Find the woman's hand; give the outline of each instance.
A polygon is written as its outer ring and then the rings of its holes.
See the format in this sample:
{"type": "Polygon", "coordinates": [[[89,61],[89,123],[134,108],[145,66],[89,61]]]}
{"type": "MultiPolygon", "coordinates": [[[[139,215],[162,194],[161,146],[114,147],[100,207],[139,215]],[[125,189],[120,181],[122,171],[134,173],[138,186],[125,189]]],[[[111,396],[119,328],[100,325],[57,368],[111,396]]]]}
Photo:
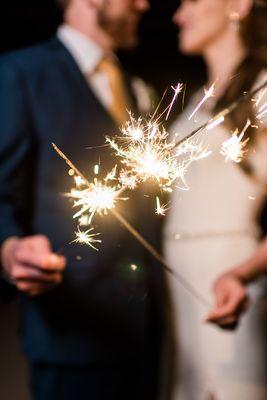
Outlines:
{"type": "Polygon", "coordinates": [[[206,316],[206,321],[213,323],[223,328],[227,328],[227,326],[234,326],[238,321],[241,315],[248,307],[249,303],[249,299],[247,291],[245,286],[239,278],[232,272],[228,272],[219,277],[216,281],[214,285],[214,290],[216,302],[216,307],[206,316]]]}

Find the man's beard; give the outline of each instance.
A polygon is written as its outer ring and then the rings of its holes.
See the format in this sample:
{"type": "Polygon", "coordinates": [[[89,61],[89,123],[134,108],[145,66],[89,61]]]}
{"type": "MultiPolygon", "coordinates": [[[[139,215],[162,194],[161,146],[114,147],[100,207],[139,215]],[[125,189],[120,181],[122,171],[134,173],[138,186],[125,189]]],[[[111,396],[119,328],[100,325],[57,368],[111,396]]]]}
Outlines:
{"type": "Polygon", "coordinates": [[[98,21],[99,25],[112,39],[116,48],[121,49],[131,49],[135,47],[138,43],[138,31],[137,26],[132,29],[129,29],[129,20],[123,17],[112,20],[106,13],[104,8],[99,10],[98,11],[98,21]]]}

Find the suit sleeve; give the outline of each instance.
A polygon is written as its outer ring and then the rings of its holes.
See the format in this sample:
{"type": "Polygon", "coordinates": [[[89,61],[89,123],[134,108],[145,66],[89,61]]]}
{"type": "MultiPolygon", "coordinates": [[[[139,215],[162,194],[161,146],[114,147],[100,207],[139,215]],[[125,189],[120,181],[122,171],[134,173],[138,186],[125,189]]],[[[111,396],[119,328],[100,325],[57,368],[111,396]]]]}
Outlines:
{"type": "Polygon", "coordinates": [[[0,223],[0,244],[7,238],[14,235],[21,237],[24,233],[21,220],[21,214],[24,192],[26,189],[24,180],[25,176],[25,170],[27,163],[27,158],[30,142],[29,127],[28,129],[25,95],[22,89],[22,80],[15,66],[3,57],[0,61],[0,223]]]}

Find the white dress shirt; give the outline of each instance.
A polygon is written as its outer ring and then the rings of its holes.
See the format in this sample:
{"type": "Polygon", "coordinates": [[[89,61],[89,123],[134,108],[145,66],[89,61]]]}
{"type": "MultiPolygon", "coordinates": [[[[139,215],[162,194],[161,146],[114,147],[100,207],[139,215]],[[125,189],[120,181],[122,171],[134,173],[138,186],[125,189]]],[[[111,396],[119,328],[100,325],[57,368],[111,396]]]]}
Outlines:
{"type": "Polygon", "coordinates": [[[107,77],[102,73],[95,70],[104,55],[103,51],[99,45],[77,30],[66,24],[62,24],[58,29],[57,34],[58,38],[72,55],[78,66],[88,82],[91,88],[99,100],[107,110],[112,101],[112,95],[107,77]]]}

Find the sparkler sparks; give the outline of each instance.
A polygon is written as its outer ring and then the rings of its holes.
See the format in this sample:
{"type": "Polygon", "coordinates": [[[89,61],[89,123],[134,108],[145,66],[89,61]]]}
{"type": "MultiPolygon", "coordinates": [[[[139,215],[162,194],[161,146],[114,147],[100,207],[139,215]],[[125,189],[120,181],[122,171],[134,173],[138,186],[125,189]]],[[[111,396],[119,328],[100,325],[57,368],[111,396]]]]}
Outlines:
{"type": "Polygon", "coordinates": [[[168,119],[174,104],[178,96],[184,89],[184,85],[180,83],[178,83],[176,87],[172,86],[171,87],[174,92],[174,94],[171,102],[167,109],[168,110],[166,116],[166,122],[168,119]]]}
{"type": "Polygon", "coordinates": [[[257,111],[256,112],[256,118],[261,121],[262,117],[267,114],[267,101],[266,101],[262,104],[260,104],[264,98],[265,101],[267,99],[265,98],[264,97],[266,93],[267,89],[265,89],[267,88],[263,89],[261,93],[259,94],[258,99],[255,100],[255,107],[257,111]],[[257,108],[258,106],[258,110],[257,108]]]}
{"type": "Polygon", "coordinates": [[[215,83],[216,82],[214,82],[209,89],[204,89],[204,96],[197,106],[193,111],[189,117],[188,119],[191,120],[193,117],[201,107],[208,99],[214,95],[215,83]]]}
{"type": "Polygon", "coordinates": [[[195,160],[203,157],[203,150],[200,144],[199,145],[193,144],[189,141],[187,141],[173,151],[176,143],[168,141],[168,134],[160,124],[150,119],[148,122],[140,118],[137,120],[130,114],[130,120],[122,130],[122,136],[111,138],[107,137],[106,141],[120,158],[125,168],[120,175],[120,182],[122,187],[134,188],[139,183],[145,182],[149,179],[156,181],[163,190],[169,191],[171,185],[177,179],[181,179],[184,183],[184,175],[190,163],[195,160]]]}
{"type": "Polygon", "coordinates": [[[262,122],[262,118],[266,115],[267,111],[267,106],[266,95],[267,89],[266,87],[262,87],[264,88],[260,91],[259,92],[257,98],[252,98],[252,101],[255,103],[254,106],[256,110],[256,119],[257,119],[261,122],[262,122]]]}
{"type": "Polygon", "coordinates": [[[74,207],[81,207],[80,209],[72,218],[76,218],[80,217],[81,222],[85,223],[85,216],[89,216],[88,225],[92,223],[93,218],[95,214],[102,215],[106,215],[108,211],[115,207],[116,200],[125,200],[127,199],[118,197],[121,191],[117,184],[110,185],[108,182],[113,179],[115,179],[116,169],[116,165],[111,172],[107,174],[103,181],[103,182],[94,177],[94,182],[89,182],[86,178],[65,154],[53,143],[52,144],[53,148],[58,154],[74,172],[74,180],[76,184],[76,188],[74,188],[64,196],[74,199],[74,207]]]}
{"type": "Polygon", "coordinates": [[[71,192],[65,195],[73,199],[74,199],[74,207],[80,207],[80,210],[72,217],[75,218],[80,217],[86,213],[89,213],[89,218],[88,222],[91,224],[95,214],[102,215],[106,215],[109,210],[115,207],[116,201],[118,194],[118,189],[113,186],[109,186],[95,179],[93,183],[90,183],[90,186],[82,190],[72,189],[71,192]]]}
{"type": "Polygon", "coordinates": [[[81,187],[85,183],[83,178],[80,176],[74,176],[75,183],[77,187],[81,187]]]}
{"type": "MultiPolygon", "coordinates": [[[[176,271],[172,270],[154,247],[149,244],[120,213],[116,212],[115,205],[119,194],[127,187],[135,187],[139,182],[143,182],[152,177],[168,190],[171,190],[170,185],[179,176],[183,181],[185,172],[190,162],[208,155],[207,151],[200,151],[197,145],[195,149],[190,141],[196,134],[223,121],[224,117],[234,110],[240,102],[250,98],[267,86],[267,81],[257,89],[240,98],[212,119],[197,129],[190,133],[177,143],[167,143],[167,133],[156,123],[151,120],[144,125],[142,119],[134,120],[130,115],[130,121],[123,131],[124,136],[116,139],[106,138],[107,141],[121,159],[126,168],[119,174],[119,184],[111,186],[108,181],[116,179],[116,166],[103,182],[96,179],[91,184],[58,147],[53,144],[54,149],[65,161],[71,169],[71,176],[76,175],[75,181],[77,186],[81,185],[81,188],[74,189],[67,195],[75,200],[74,206],[80,206],[81,210],[73,217],[80,217],[79,223],[90,224],[95,214],[104,215],[109,210],[113,215],[161,264],[166,271],[174,276],[187,291],[205,307],[210,305],[195,288],[176,271]],[[177,163],[177,157],[182,154],[186,156],[182,163],[177,163]],[[175,155],[173,149],[177,150],[175,155]]],[[[238,137],[237,131],[229,141],[225,142],[223,148],[225,156],[238,162],[243,155],[245,145],[248,139],[242,141],[247,125],[238,137]]],[[[79,227],[74,242],[86,244],[97,250],[94,244],[102,241],[96,238],[100,233],[91,233],[94,227],[82,232],[79,227]]],[[[163,215],[166,211],[166,205],[161,205],[157,197],[157,212],[163,215]]],[[[213,94],[212,86],[207,92],[195,111],[202,105],[205,100],[213,94]]]]}
{"type": "Polygon", "coordinates": [[[138,183],[137,180],[137,178],[128,171],[123,169],[120,174],[119,179],[120,182],[122,187],[124,188],[128,188],[132,190],[136,188],[138,183]]]}
{"type": "Polygon", "coordinates": [[[246,125],[238,137],[238,131],[237,129],[231,137],[231,138],[226,141],[222,144],[221,154],[225,157],[225,161],[227,161],[231,160],[237,163],[240,163],[245,155],[247,151],[245,149],[246,145],[249,140],[249,138],[248,138],[243,141],[242,140],[246,131],[251,124],[252,123],[248,120],[246,125]]]}
{"type": "Polygon", "coordinates": [[[93,244],[97,243],[101,243],[103,241],[99,239],[95,239],[101,234],[99,233],[91,233],[94,229],[93,227],[85,231],[81,231],[79,227],[78,228],[77,232],[75,232],[76,237],[73,241],[72,243],[76,243],[89,245],[91,247],[95,250],[98,251],[99,249],[93,244]]]}
{"type": "Polygon", "coordinates": [[[182,143],[195,136],[199,133],[218,125],[224,121],[225,117],[232,113],[240,104],[246,101],[253,100],[257,94],[261,93],[267,89],[267,80],[250,92],[243,93],[239,98],[224,109],[216,114],[211,120],[209,120],[188,134],[183,138],[175,143],[175,147],[179,147],[182,143]]]}
{"type": "MultiPolygon", "coordinates": [[[[100,202],[91,202],[95,205],[94,209],[96,213],[98,206],[100,214],[104,212],[110,206],[110,210],[113,215],[141,244],[145,248],[158,260],[166,271],[175,276],[182,286],[196,299],[204,306],[210,308],[210,305],[202,295],[198,293],[193,286],[182,277],[179,273],[174,271],[167,265],[165,261],[155,248],[149,244],[129,222],[114,208],[115,204],[115,199],[122,190],[117,191],[115,190],[116,194],[114,198],[112,195],[108,202],[104,201],[102,203],[102,196],[100,196],[101,200],[100,202]]],[[[80,190],[73,189],[68,196],[82,200],[81,192],[90,191],[93,198],[95,194],[94,189],[99,185],[105,192],[105,186],[99,182],[98,182],[96,178],[93,184],[90,183],[73,163],[55,144],[52,144],[54,149],[60,157],[64,159],[67,164],[74,172],[78,176],[83,178],[86,189],[80,190]]],[[[85,231],[81,231],[79,227],[77,232],[75,232],[76,236],[73,242],[90,245],[93,249],[98,250],[94,245],[94,243],[100,243],[101,239],[95,239],[100,233],[90,233],[94,229],[93,227],[85,231]]],[[[85,206],[88,207],[89,203],[85,206]]]]}
{"type": "Polygon", "coordinates": [[[225,118],[223,115],[215,119],[212,119],[206,128],[206,130],[210,130],[224,122],[225,118]]]}
{"type": "Polygon", "coordinates": [[[78,223],[79,221],[79,226],[86,226],[90,225],[90,223],[89,216],[87,215],[83,215],[79,218],[78,223]]]}
{"type": "Polygon", "coordinates": [[[158,196],[156,198],[156,214],[158,215],[165,216],[167,209],[168,211],[167,204],[163,205],[160,204],[160,200],[158,196]]]}
{"type": "MultiPolygon", "coordinates": [[[[122,130],[123,137],[111,138],[107,137],[106,140],[125,166],[124,172],[121,176],[122,179],[121,184],[127,184],[129,177],[133,177],[136,182],[144,182],[151,177],[158,182],[168,182],[174,173],[176,168],[175,158],[171,154],[171,149],[172,145],[167,142],[167,132],[158,124],[150,121],[146,124],[140,117],[137,121],[130,114],[130,120],[122,130]]],[[[135,186],[135,182],[131,181],[131,186],[135,186]]]]}

